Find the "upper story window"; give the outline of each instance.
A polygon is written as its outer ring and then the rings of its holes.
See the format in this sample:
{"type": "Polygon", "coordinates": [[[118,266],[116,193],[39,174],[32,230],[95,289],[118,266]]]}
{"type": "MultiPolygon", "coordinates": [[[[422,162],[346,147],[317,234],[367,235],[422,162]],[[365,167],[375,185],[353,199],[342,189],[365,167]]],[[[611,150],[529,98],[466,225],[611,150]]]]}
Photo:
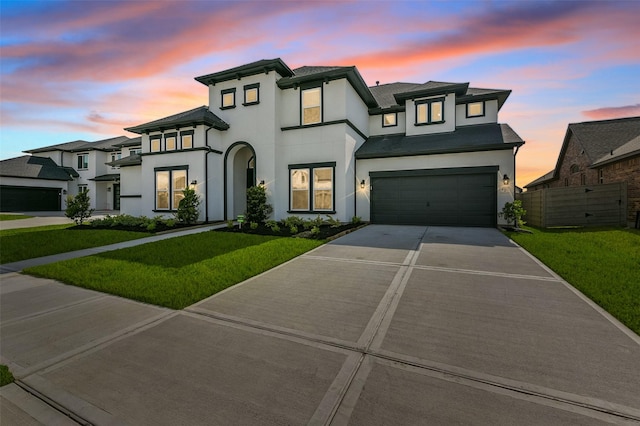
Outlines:
{"type": "Polygon", "coordinates": [[[170,134],[166,134],[165,137],[165,150],[168,151],[176,150],[176,141],[177,137],[176,133],[172,133],[170,134]]]}
{"type": "Polygon", "coordinates": [[[247,106],[248,105],[259,104],[259,90],[260,84],[256,82],[255,84],[245,85],[244,88],[244,101],[243,105],[247,106]]]}
{"type": "Polygon", "coordinates": [[[466,116],[467,118],[476,117],[480,117],[485,115],[485,108],[484,102],[473,102],[475,103],[470,103],[466,104],[466,116]]]}
{"type": "Polygon", "coordinates": [[[322,122],[322,91],[321,87],[315,87],[309,89],[301,90],[302,117],[301,120],[303,125],[313,124],[322,122]]]}
{"type": "Polygon", "coordinates": [[[135,148],[130,148],[129,153],[129,155],[141,154],[142,153],[142,149],[139,147],[135,148]]]}
{"type": "MultiPolygon", "coordinates": [[[[121,159],[122,157],[121,151],[116,153],[111,153],[111,162],[113,162],[121,159]]],[[[112,168],[117,168],[117,166],[112,166],[112,168]]]]}
{"type": "Polygon", "coordinates": [[[194,132],[192,131],[184,131],[180,133],[181,141],[181,148],[184,149],[188,149],[193,148],[193,136],[194,132]]]}
{"type": "Polygon", "coordinates": [[[235,108],[236,104],[235,97],[236,88],[232,88],[230,89],[226,89],[221,91],[221,109],[234,108],[235,108]]]}
{"type": "Polygon", "coordinates": [[[89,191],[88,186],[89,185],[83,184],[79,184],[78,187],[78,193],[85,193],[89,191]]]}
{"type": "Polygon", "coordinates": [[[436,99],[429,99],[416,101],[416,125],[435,124],[444,122],[444,98],[438,98],[436,99]]]}
{"type": "Polygon", "coordinates": [[[88,152],[83,154],[79,154],[77,158],[77,168],[80,170],[84,170],[88,169],[89,163],[89,156],[88,152]]]}
{"type": "Polygon", "coordinates": [[[157,135],[159,136],[155,136],[151,137],[150,142],[150,152],[160,152],[161,150],[161,136],[157,135]]]}
{"type": "Polygon", "coordinates": [[[391,113],[387,113],[383,114],[382,119],[382,127],[390,127],[397,126],[397,114],[398,113],[395,112],[391,113]]]}

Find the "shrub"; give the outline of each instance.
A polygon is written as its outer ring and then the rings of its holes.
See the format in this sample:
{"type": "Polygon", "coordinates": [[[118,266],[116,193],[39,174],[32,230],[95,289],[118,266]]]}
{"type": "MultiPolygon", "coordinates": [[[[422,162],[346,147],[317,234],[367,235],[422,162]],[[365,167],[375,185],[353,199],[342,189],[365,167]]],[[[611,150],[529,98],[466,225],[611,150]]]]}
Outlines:
{"type": "Polygon", "coordinates": [[[271,231],[275,233],[280,232],[280,226],[279,226],[277,221],[273,220],[268,220],[265,222],[265,226],[269,228],[271,231]]]}
{"type": "Polygon", "coordinates": [[[320,228],[317,226],[313,226],[310,231],[311,235],[315,237],[315,236],[319,235],[320,231],[320,228]]]}
{"type": "Polygon", "coordinates": [[[272,206],[267,203],[267,197],[265,188],[262,186],[254,186],[247,189],[246,195],[247,199],[247,203],[246,220],[251,223],[251,222],[262,223],[266,220],[273,210],[272,206]]]}
{"type": "Polygon", "coordinates": [[[260,225],[256,222],[250,222],[250,229],[252,230],[256,230],[258,227],[260,225]]]}
{"type": "Polygon", "coordinates": [[[327,223],[331,226],[329,227],[335,228],[339,227],[343,224],[338,220],[329,215],[327,215],[328,219],[327,218],[327,223]]]}
{"type": "Polygon", "coordinates": [[[89,218],[94,210],[95,209],[90,209],[90,199],[88,195],[88,191],[84,191],[79,193],[74,197],[69,195],[67,198],[67,207],[65,211],[65,216],[73,220],[77,225],[81,225],[85,219],[89,218]]]}
{"type": "Polygon", "coordinates": [[[229,229],[234,227],[234,221],[232,220],[227,220],[226,224],[229,229]]]}
{"type": "Polygon", "coordinates": [[[285,226],[291,228],[293,225],[297,228],[303,227],[305,222],[301,217],[295,216],[289,216],[282,221],[285,226]]]}
{"type": "Polygon", "coordinates": [[[362,223],[362,221],[361,217],[357,216],[353,216],[351,220],[351,223],[354,225],[358,225],[362,223]]]}
{"type": "Polygon", "coordinates": [[[324,223],[324,219],[319,215],[314,219],[309,221],[313,226],[318,227],[322,226],[324,223]]]}
{"type": "Polygon", "coordinates": [[[500,214],[500,216],[504,217],[509,223],[514,223],[516,228],[517,228],[527,223],[521,219],[526,215],[526,210],[522,208],[522,204],[521,200],[516,200],[512,203],[506,202],[500,214]]]}
{"type": "Polygon", "coordinates": [[[289,228],[290,233],[293,235],[297,234],[298,232],[298,227],[294,225],[291,225],[289,228]]]}
{"type": "Polygon", "coordinates": [[[199,212],[198,208],[201,203],[200,196],[195,191],[195,190],[187,187],[183,191],[184,197],[180,201],[175,216],[178,221],[186,224],[190,224],[196,222],[199,216],[199,212]]]}

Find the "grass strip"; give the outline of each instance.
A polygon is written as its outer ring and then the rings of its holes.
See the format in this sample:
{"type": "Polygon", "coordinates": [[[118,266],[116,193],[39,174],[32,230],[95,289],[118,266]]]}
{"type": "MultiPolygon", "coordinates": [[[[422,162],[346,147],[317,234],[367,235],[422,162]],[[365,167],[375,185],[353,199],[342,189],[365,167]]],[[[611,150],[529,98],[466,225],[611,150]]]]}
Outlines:
{"type": "Polygon", "coordinates": [[[145,233],[115,230],[93,229],[67,229],[74,224],[65,224],[40,227],[0,230],[0,264],[2,264],[88,248],[102,246],[150,236],[145,233]]]}
{"type": "Polygon", "coordinates": [[[70,284],[174,309],[181,309],[242,281],[259,274],[323,244],[319,241],[304,239],[215,232],[205,232],[198,234],[184,236],[82,258],[29,268],[23,272],[33,275],[54,279],[70,284]]]}
{"type": "Polygon", "coordinates": [[[0,221],[4,221],[17,220],[23,219],[32,218],[33,216],[18,214],[0,214],[0,221]]]}
{"type": "Polygon", "coordinates": [[[0,364],[0,387],[7,385],[14,382],[14,378],[8,367],[6,365],[0,364]]]}
{"type": "Polygon", "coordinates": [[[533,234],[506,232],[509,237],[547,265],[565,280],[583,293],[636,333],[640,335],[640,230],[603,228],[557,229],[546,229],[528,228],[533,234]]]}

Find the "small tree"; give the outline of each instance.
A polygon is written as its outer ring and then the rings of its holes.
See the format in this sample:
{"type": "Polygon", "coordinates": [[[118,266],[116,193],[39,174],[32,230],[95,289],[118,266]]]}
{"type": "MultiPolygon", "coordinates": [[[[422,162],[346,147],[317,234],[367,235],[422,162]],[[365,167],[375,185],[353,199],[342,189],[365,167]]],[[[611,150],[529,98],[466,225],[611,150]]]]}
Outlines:
{"type": "Polygon", "coordinates": [[[186,188],[182,191],[184,196],[180,201],[176,213],[173,214],[179,222],[187,224],[195,223],[198,219],[199,215],[199,206],[201,202],[200,196],[196,193],[194,189],[186,188]]]}
{"type": "Polygon", "coordinates": [[[527,223],[521,219],[526,215],[526,210],[522,208],[522,204],[521,200],[516,200],[512,203],[507,202],[504,206],[500,215],[506,219],[510,223],[514,223],[515,227],[518,228],[527,223]]]}
{"type": "Polygon", "coordinates": [[[81,225],[85,219],[89,218],[94,210],[95,209],[90,209],[90,198],[88,195],[89,190],[78,193],[75,197],[68,195],[67,198],[67,206],[65,212],[66,217],[72,219],[77,225],[81,225]]]}
{"type": "Polygon", "coordinates": [[[272,206],[267,203],[267,197],[265,188],[262,186],[254,186],[247,189],[247,202],[246,221],[249,222],[263,223],[269,216],[273,210],[272,206]]]}

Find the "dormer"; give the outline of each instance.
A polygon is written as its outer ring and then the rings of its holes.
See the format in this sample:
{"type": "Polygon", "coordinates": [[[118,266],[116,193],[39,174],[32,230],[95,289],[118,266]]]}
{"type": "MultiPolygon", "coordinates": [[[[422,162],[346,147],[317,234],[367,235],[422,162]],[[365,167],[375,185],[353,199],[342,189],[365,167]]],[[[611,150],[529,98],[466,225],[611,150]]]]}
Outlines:
{"type": "Polygon", "coordinates": [[[456,126],[459,127],[470,125],[493,123],[498,123],[498,112],[502,107],[511,92],[510,90],[485,89],[477,88],[468,88],[465,94],[456,98],[456,126]]]}

